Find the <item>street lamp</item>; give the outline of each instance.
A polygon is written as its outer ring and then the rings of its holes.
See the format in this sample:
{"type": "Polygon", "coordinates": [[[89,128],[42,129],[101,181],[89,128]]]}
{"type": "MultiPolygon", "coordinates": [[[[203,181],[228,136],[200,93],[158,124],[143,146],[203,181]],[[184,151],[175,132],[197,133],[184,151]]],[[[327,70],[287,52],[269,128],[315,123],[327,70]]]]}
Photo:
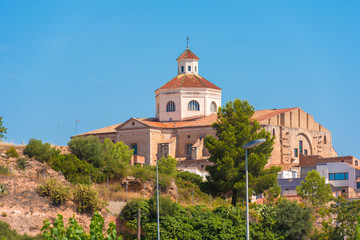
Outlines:
{"type": "Polygon", "coordinates": [[[250,149],[255,147],[258,146],[266,141],[265,139],[259,139],[252,141],[245,144],[243,147],[245,150],[246,169],[246,240],[248,240],[250,239],[249,234],[249,209],[248,190],[248,164],[247,153],[247,149],[250,149]]]}
{"type": "Polygon", "coordinates": [[[157,188],[156,186],[157,198],[157,237],[158,235],[157,239],[160,240],[160,233],[159,216],[159,195],[158,178],[158,161],[157,159],[156,166],[156,182],[157,188]]]}

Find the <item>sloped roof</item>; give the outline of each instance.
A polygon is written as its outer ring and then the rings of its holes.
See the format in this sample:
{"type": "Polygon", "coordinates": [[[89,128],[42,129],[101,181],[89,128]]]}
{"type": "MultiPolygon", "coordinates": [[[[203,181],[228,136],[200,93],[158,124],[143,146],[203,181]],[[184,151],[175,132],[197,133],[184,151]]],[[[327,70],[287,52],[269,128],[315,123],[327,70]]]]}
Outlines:
{"type": "Polygon", "coordinates": [[[191,50],[187,48],[176,60],[194,59],[199,60],[199,59],[191,50]]]}
{"type": "MultiPolygon", "coordinates": [[[[122,125],[132,120],[142,123],[146,126],[154,128],[158,128],[173,129],[181,128],[204,127],[208,127],[215,122],[217,118],[217,113],[211,115],[203,117],[197,117],[186,119],[182,121],[172,122],[160,122],[155,118],[132,118],[127,121],[123,123],[117,124],[103,128],[81,134],[75,136],[81,136],[102,134],[109,133],[115,133],[120,130],[122,125]]],[[[253,118],[259,121],[275,116],[278,114],[290,111],[297,108],[285,108],[287,109],[267,110],[263,110],[255,111],[253,118]]]]}
{"type": "Polygon", "coordinates": [[[121,125],[123,123],[119,123],[119,124],[112,125],[107,127],[102,128],[88,132],[76,135],[77,136],[72,136],[74,137],[81,136],[92,135],[108,133],[116,133],[116,132],[115,128],[121,125]]]}
{"type": "Polygon", "coordinates": [[[299,107],[295,107],[295,108],[275,109],[260,110],[256,111],[255,112],[255,113],[252,118],[253,119],[257,119],[255,120],[262,121],[268,119],[279,114],[291,111],[298,108],[299,107]]]}
{"type": "Polygon", "coordinates": [[[184,87],[185,88],[210,88],[220,90],[222,89],[218,87],[209,81],[202,77],[198,75],[192,74],[180,74],[175,77],[158,89],[163,89],[180,88],[184,87]]]}

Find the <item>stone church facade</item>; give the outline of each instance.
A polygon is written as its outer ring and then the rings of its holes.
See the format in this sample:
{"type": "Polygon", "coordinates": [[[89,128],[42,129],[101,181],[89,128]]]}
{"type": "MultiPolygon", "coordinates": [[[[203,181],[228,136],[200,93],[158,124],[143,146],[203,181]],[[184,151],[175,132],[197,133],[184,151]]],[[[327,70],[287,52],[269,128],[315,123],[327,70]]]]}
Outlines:
{"type": "MultiPolygon", "coordinates": [[[[134,163],[143,163],[153,165],[162,157],[171,156],[182,162],[183,166],[190,165],[204,170],[209,154],[204,145],[204,137],[209,134],[215,136],[215,132],[211,126],[217,119],[217,110],[221,105],[221,89],[209,81],[199,75],[198,57],[188,48],[177,58],[178,66],[178,75],[155,91],[156,113],[156,118],[131,118],[125,122],[77,135],[82,136],[95,135],[102,141],[106,138],[110,138],[114,142],[123,142],[134,150],[134,163]]],[[[284,165],[289,166],[298,165],[300,155],[318,155],[322,157],[333,157],[338,156],[332,145],[332,137],[331,132],[315,121],[313,117],[298,107],[293,108],[261,110],[255,112],[253,118],[259,121],[263,128],[275,136],[274,150],[267,164],[274,165],[284,165]]]]}

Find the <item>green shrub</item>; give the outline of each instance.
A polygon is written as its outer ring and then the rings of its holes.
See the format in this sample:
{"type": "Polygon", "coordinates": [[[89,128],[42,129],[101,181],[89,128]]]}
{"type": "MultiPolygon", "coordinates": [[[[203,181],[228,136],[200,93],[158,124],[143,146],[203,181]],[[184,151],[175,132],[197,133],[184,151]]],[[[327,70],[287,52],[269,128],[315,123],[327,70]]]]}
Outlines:
{"type": "Polygon", "coordinates": [[[145,166],[143,167],[139,166],[135,166],[131,168],[130,176],[131,175],[135,177],[135,178],[140,179],[141,182],[150,181],[155,181],[156,177],[155,167],[151,166],[145,166]]]}
{"type": "Polygon", "coordinates": [[[91,178],[93,182],[98,182],[98,183],[102,182],[106,180],[106,175],[98,169],[94,167],[89,163],[83,160],[78,159],[75,155],[71,154],[65,155],[59,155],[51,159],[50,163],[52,168],[56,171],[61,171],[67,180],[75,184],[80,183],[85,184],[89,184],[89,178],[91,173],[91,178]]]}
{"type": "Polygon", "coordinates": [[[81,213],[86,212],[93,212],[97,210],[99,210],[105,206],[105,202],[104,202],[99,198],[98,193],[98,192],[89,185],[80,184],[78,185],[77,185],[73,193],[73,198],[78,207],[77,206],[77,211],[81,213]]]}
{"type": "Polygon", "coordinates": [[[177,178],[189,182],[199,185],[203,182],[203,181],[202,177],[198,175],[187,171],[182,171],[184,172],[178,172],[177,174],[177,178]]]}
{"type": "Polygon", "coordinates": [[[89,163],[93,164],[93,166],[98,168],[104,166],[104,152],[102,144],[97,137],[93,136],[88,136],[86,137],[80,137],[72,138],[68,143],[68,145],[72,153],[77,156],[80,160],[84,160],[88,162],[89,163]]]}
{"type": "Polygon", "coordinates": [[[25,235],[19,235],[16,231],[12,230],[8,224],[4,222],[0,221],[0,239],[3,240],[39,240],[43,238],[37,237],[33,237],[25,235]]]}
{"type": "Polygon", "coordinates": [[[159,172],[170,175],[176,173],[177,169],[176,171],[177,160],[176,159],[169,156],[166,158],[161,158],[158,162],[158,168],[159,172]]]}
{"type": "Polygon", "coordinates": [[[4,165],[1,165],[0,163],[0,174],[4,175],[8,175],[10,172],[8,167],[4,165]]]}
{"type": "Polygon", "coordinates": [[[24,170],[25,170],[26,162],[27,164],[27,159],[25,158],[19,158],[16,160],[17,166],[18,168],[24,170]]]}
{"type": "Polygon", "coordinates": [[[15,147],[10,147],[5,153],[8,157],[12,157],[17,158],[19,155],[16,150],[15,147]]]}
{"type": "Polygon", "coordinates": [[[0,196],[2,196],[7,194],[7,190],[5,186],[0,184],[0,196]]]}
{"type": "Polygon", "coordinates": [[[69,188],[64,186],[60,183],[58,182],[54,179],[50,179],[45,182],[45,184],[39,186],[37,190],[38,194],[41,196],[47,196],[50,198],[54,205],[59,205],[61,204],[70,198],[70,195],[69,188]]]}
{"type": "Polygon", "coordinates": [[[104,227],[104,220],[101,215],[96,211],[91,220],[90,227],[90,234],[88,234],[83,230],[82,226],[79,225],[74,216],[69,219],[69,223],[67,224],[67,228],[65,228],[62,214],[58,214],[54,222],[52,227],[48,220],[45,220],[43,227],[40,229],[43,233],[43,240],[66,239],[87,239],[118,240],[122,240],[121,236],[117,237],[116,225],[113,222],[109,223],[108,229],[103,233],[104,227]]]}
{"type": "Polygon", "coordinates": [[[52,146],[48,143],[44,143],[44,145],[41,140],[36,140],[38,139],[31,138],[28,143],[24,150],[24,154],[30,157],[33,157],[39,161],[46,162],[50,160],[53,157],[57,156],[60,152],[60,150],[55,150],[57,149],[50,147],[52,146]]]}

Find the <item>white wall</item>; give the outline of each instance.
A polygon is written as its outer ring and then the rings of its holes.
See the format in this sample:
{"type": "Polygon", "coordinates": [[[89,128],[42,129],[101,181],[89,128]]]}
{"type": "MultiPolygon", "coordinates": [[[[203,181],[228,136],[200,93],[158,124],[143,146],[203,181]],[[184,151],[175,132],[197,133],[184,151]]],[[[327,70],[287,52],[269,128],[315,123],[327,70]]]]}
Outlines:
{"type": "Polygon", "coordinates": [[[318,165],[317,164],[316,169],[320,174],[320,175],[325,177],[326,181],[326,183],[329,183],[336,187],[345,187],[347,186],[352,188],[356,188],[355,177],[355,169],[350,165],[346,163],[340,162],[330,162],[332,163],[327,163],[323,165],[318,165]],[[345,172],[349,173],[348,174],[348,180],[329,180],[329,174],[332,173],[343,173],[345,172]]]}
{"type": "Polygon", "coordinates": [[[178,75],[181,74],[197,74],[197,76],[199,72],[198,65],[198,60],[188,59],[186,60],[179,60],[178,63],[178,75]],[[184,72],[181,72],[181,66],[184,66],[184,72]],[[188,71],[188,66],[192,67],[191,68],[191,71],[188,71]],[[195,68],[196,66],[196,70],[195,72],[195,68]]]}

